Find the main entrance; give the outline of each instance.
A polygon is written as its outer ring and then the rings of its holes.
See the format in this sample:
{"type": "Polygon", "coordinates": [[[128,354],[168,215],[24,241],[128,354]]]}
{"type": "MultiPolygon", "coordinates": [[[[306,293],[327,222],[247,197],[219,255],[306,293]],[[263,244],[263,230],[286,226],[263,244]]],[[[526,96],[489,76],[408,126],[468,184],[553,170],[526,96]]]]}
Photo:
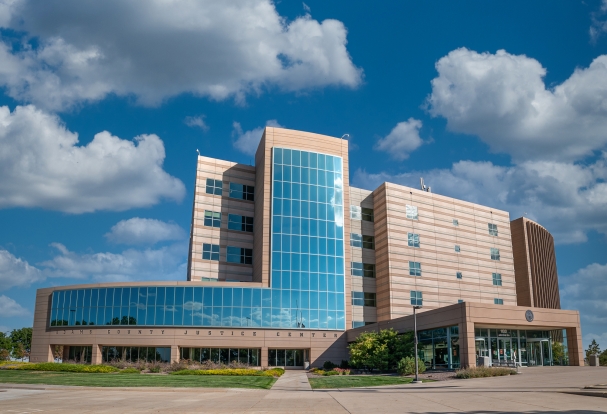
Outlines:
{"type": "Polygon", "coordinates": [[[308,349],[268,349],[268,365],[289,368],[295,368],[304,367],[304,362],[309,361],[308,356],[308,349]]]}
{"type": "MultiPolygon", "coordinates": [[[[513,367],[519,364],[523,366],[549,366],[554,364],[552,353],[552,335],[556,336],[559,332],[524,330],[496,329],[489,328],[475,328],[475,341],[476,357],[482,357],[489,356],[492,366],[506,366],[513,367]]],[[[555,338],[566,346],[566,337],[555,338]]]]}

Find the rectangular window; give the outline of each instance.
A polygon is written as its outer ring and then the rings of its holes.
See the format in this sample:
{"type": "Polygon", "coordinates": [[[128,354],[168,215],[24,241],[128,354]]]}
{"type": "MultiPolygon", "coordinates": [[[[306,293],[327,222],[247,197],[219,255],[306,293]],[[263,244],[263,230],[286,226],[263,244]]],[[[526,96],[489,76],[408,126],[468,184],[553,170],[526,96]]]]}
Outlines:
{"type": "Polygon", "coordinates": [[[362,247],[368,249],[375,249],[374,236],[371,236],[363,235],[362,238],[362,247]]]}
{"type": "Polygon", "coordinates": [[[374,220],[374,214],[373,209],[363,207],[362,209],[361,207],[362,213],[362,220],[365,221],[373,222],[374,220]]]}
{"type": "Polygon", "coordinates": [[[455,252],[460,252],[460,247],[459,245],[455,245],[455,252]]]}
{"type": "Polygon", "coordinates": [[[415,276],[421,276],[421,266],[420,262],[409,261],[409,271],[410,275],[415,276]]]}
{"type": "Polygon", "coordinates": [[[419,236],[418,234],[410,233],[408,233],[408,246],[412,247],[416,247],[418,248],[420,247],[419,236]]]}
{"type": "Polygon", "coordinates": [[[253,217],[248,217],[235,214],[228,214],[228,229],[233,230],[247,232],[253,232],[253,217]]]}
{"type": "Polygon", "coordinates": [[[252,264],[252,249],[236,247],[232,246],[227,246],[227,262],[231,263],[248,264],[252,264]]]}
{"type": "Polygon", "coordinates": [[[489,223],[488,226],[488,230],[490,235],[494,236],[498,236],[498,232],[497,225],[495,224],[489,223]]]}
{"type": "Polygon", "coordinates": [[[456,275],[457,279],[462,279],[463,277],[462,272],[456,272],[456,275]]]}
{"type": "Polygon", "coordinates": [[[369,264],[358,262],[351,262],[351,274],[354,276],[359,276],[375,278],[375,264],[369,264]]]}
{"type": "Polygon", "coordinates": [[[417,206],[406,205],[406,217],[409,219],[417,220],[418,218],[418,210],[417,206]]]}
{"type": "Polygon", "coordinates": [[[351,233],[350,243],[352,247],[362,247],[362,237],[364,237],[360,234],[351,233]]]}
{"type": "Polygon", "coordinates": [[[458,219],[453,219],[453,226],[459,226],[459,224],[458,219]]]}
{"type": "Polygon", "coordinates": [[[354,292],[353,290],[352,295],[352,305],[361,306],[367,306],[376,307],[376,293],[358,292],[354,292]]]}
{"type": "Polygon", "coordinates": [[[499,305],[503,305],[503,299],[494,298],[496,299],[494,299],[494,304],[499,305]]]}
{"type": "Polygon", "coordinates": [[[499,249],[495,248],[490,248],[491,260],[494,260],[499,261],[500,259],[500,254],[499,249]]]}
{"type": "Polygon", "coordinates": [[[352,328],[356,328],[360,327],[365,326],[365,322],[361,321],[353,321],[352,324],[352,328]]]}
{"type": "Polygon", "coordinates": [[[500,273],[492,273],[493,285],[500,286],[502,286],[502,278],[500,273]]]}
{"type": "Polygon", "coordinates": [[[230,182],[229,189],[229,197],[243,200],[254,201],[254,186],[250,186],[242,184],[230,182]]]}
{"type": "Polygon", "coordinates": [[[423,299],[422,292],[420,291],[410,291],[410,297],[411,305],[416,306],[422,306],[423,304],[423,299]]]}
{"type": "Polygon", "coordinates": [[[212,194],[220,196],[222,195],[222,191],[223,183],[221,180],[216,180],[207,178],[206,183],[206,193],[208,194],[212,194]]]}
{"type": "Polygon", "coordinates": [[[203,252],[202,257],[204,260],[208,260],[219,261],[219,245],[214,244],[210,244],[204,243],[203,246],[203,252]]]}
{"type": "Polygon", "coordinates": [[[207,210],[205,210],[204,215],[204,226],[212,227],[216,227],[219,228],[221,224],[221,213],[219,212],[215,212],[207,210]]]}
{"type": "Polygon", "coordinates": [[[357,206],[350,206],[351,219],[356,220],[362,220],[362,216],[361,207],[357,206]]]}
{"type": "Polygon", "coordinates": [[[463,300],[462,299],[458,299],[458,304],[461,303],[463,303],[463,300]]]}

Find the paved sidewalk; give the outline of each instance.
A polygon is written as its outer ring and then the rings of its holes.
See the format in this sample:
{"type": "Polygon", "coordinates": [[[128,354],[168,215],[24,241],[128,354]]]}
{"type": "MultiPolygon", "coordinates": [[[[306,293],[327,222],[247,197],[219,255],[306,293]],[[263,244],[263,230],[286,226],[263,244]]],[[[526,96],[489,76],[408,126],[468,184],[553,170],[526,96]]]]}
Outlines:
{"type": "Polygon", "coordinates": [[[454,413],[465,412],[477,414],[486,413],[535,413],[588,414],[607,413],[607,398],[578,395],[568,393],[584,390],[602,391],[602,384],[607,383],[607,367],[540,367],[523,369],[522,374],[516,376],[447,381],[414,385],[408,384],[392,386],[327,390],[310,390],[304,371],[287,371],[271,390],[235,389],[134,388],[128,389],[104,388],[56,387],[28,385],[29,389],[18,389],[19,385],[0,384],[0,413],[141,413],[145,412],[214,413],[348,413],[352,414],[385,413],[454,413]]]}
{"type": "Polygon", "coordinates": [[[274,384],[271,389],[273,391],[312,391],[310,384],[307,377],[306,371],[300,370],[287,370],[274,384]]]}

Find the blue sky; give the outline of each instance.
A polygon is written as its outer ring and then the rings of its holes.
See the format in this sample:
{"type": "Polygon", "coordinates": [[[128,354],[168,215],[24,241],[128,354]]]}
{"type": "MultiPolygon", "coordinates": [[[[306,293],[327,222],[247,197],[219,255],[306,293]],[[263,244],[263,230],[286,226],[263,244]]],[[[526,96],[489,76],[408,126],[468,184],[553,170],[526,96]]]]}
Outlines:
{"type": "Polygon", "coordinates": [[[2,0],[0,10],[0,330],[32,325],[35,290],[45,286],[119,280],[184,279],[197,149],[207,156],[250,163],[263,126],[272,125],[336,136],[351,135],[351,184],[372,189],[385,180],[415,186],[422,175],[435,192],[508,210],[513,219],[525,214],[546,227],[556,238],[562,307],[581,310],[585,347],[592,338],[607,345],[607,55],[607,1],[420,2],[298,2],[251,0],[240,2],[103,2],[2,0]]]}

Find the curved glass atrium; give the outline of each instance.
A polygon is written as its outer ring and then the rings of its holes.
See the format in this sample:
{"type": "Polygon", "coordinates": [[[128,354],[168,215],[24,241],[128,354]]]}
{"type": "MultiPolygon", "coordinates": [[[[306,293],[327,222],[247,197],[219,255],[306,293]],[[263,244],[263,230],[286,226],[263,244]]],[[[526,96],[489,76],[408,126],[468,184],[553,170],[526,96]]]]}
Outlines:
{"type": "Polygon", "coordinates": [[[259,327],[345,330],[345,302],[344,223],[342,158],[319,153],[279,148],[273,148],[272,175],[271,288],[208,286],[137,286],[60,290],[53,292],[50,326],[103,325],[226,327],[259,327]]]}

